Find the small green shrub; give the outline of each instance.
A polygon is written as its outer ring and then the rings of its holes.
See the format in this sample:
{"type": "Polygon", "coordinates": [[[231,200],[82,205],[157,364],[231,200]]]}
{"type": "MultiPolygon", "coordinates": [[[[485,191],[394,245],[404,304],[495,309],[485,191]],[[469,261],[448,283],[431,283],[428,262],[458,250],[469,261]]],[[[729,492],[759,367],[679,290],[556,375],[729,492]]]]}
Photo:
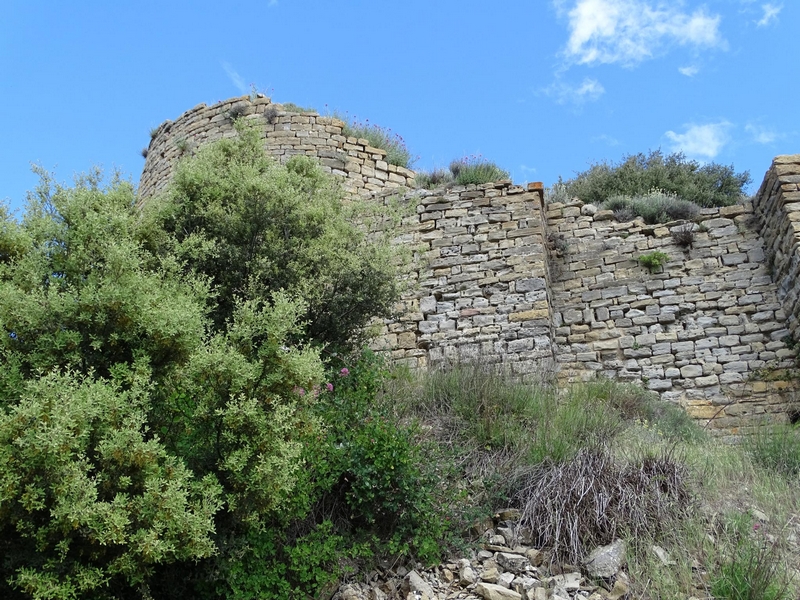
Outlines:
{"type": "Polygon", "coordinates": [[[744,439],[743,446],[756,463],[779,474],[788,478],[794,478],[800,475],[800,431],[794,426],[787,424],[764,426],[757,429],[755,433],[744,439]]]}
{"type": "Polygon", "coordinates": [[[664,154],[659,150],[625,156],[619,163],[603,162],[592,164],[589,169],[562,183],[566,186],[570,196],[576,196],[585,202],[600,204],[612,197],[621,195],[632,197],[646,195],[651,189],[659,189],[702,207],[726,206],[737,203],[743,195],[743,189],[751,180],[748,172],[735,173],[733,167],[711,163],[703,165],[687,158],[682,153],[664,154]]]}
{"type": "Polygon", "coordinates": [[[326,489],[320,502],[320,506],[331,507],[354,528],[378,534],[380,543],[396,551],[402,548],[424,562],[440,557],[443,525],[439,511],[432,499],[437,484],[423,467],[419,446],[415,443],[415,429],[400,422],[378,397],[388,374],[384,359],[366,350],[358,362],[350,368],[343,368],[331,377],[330,392],[321,394],[318,406],[322,418],[328,428],[322,456],[317,456],[312,467],[318,469],[320,481],[326,489]]]}
{"type": "Polygon", "coordinates": [[[247,534],[245,542],[238,547],[229,549],[219,567],[220,575],[213,585],[216,596],[238,600],[282,600],[288,598],[316,597],[320,591],[339,579],[343,572],[341,559],[349,554],[344,538],[336,532],[332,522],[325,520],[304,535],[289,539],[285,530],[278,528],[252,529],[247,534]]]}
{"type": "Polygon", "coordinates": [[[494,163],[485,159],[478,155],[474,155],[455,160],[450,164],[449,168],[454,177],[455,183],[459,185],[480,184],[495,182],[501,180],[509,179],[510,175],[508,171],[502,169],[494,163]]]}
{"type": "Polygon", "coordinates": [[[146,159],[149,153],[149,149],[145,147],[146,148],[142,148],[141,152],[141,156],[146,159]]]}
{"type": "Polygon", "coordinates": [[[733,538],[733,546],[712,577],[710,589],[714,598],[729,600],[786,600],[790,599],[788,574],[781,562],[779,548],[776,542],[767,536],[762,525],[758,522],[754,523],[748,515],[737,515],[729,518],[725,526],[733,538]]]}
{"type": "Polygon", "coordinates": [[[160,128],[160,126],[156,127],[154,127],[149,130],[149,135],[151,139],[155,138],[160,128]]]}
{"type": "Polygon", "coordinates": [[[367,120],[362,122],[335,115],[345,123],[341,134],[345,136],[367,139],[371,147],[382,149],[387,152],[386,162],[392,165],[409,168],[413,162],[412,156],[408,149],[404,140],[400,135],[387,128],[372,124],[367,120]]]}
{"type": "Polygon", "coordinates": [[[182,137],[175,141],[175,145],[177,149],[181,154],[185,154],[191,150],[191,143],[187,139],[182,137]]]}
{"type": "Polygon", "coordinates": [[[649,253],[641,255],[638,259],[641,265],[647,268],[651,273],[660,268],[668,262],[669,257],[666,253],[658,251],[654,251],[649,253]]]}
{"type": "Polygon", "coordinates": [[[282,109],[287,112],[298,113],[316,113],[317,111],[314,107],[309,107],[305,108],[296,104],[290,102],[286,102],[281,104],[282,109]]]}
{"type": "Polygon", "coordinates": [[[618,221],[623,222],[631,220],[637,216],[641,216],[646,223],[651,224],[662,223],[675,220],[689,220],[694,218],[698,211],[697,205],[681,199],[674,194],[665,192],[661,190],[652,190],[645,194],[636,196],[619,195],[613,196],[601,204],[601,208],[614,211],[614,216],[618,221]]]}

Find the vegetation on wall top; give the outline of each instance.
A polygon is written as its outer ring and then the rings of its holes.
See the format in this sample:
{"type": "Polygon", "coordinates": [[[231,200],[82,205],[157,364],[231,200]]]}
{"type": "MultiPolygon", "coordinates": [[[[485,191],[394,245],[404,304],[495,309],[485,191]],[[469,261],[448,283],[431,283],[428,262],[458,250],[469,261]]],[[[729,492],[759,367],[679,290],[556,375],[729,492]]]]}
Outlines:
{"type": "Polygon", "coordinates": [[[685,154],[678,152],[665,155],[659,150],[625,156],[619,163],[605,161],[593,164],[590,168],[567,180],[561,180],[553,186],[550,196],[556,195],[559,201],[576,196],[584,202],[615,210],[625,209],[618,217],[630,217],[641,216],[650,223],[682,218],[691,218],[693,209],[687,203],[704,208],[732,205],[745,197],[744,188],[752,179],[747,171],[736,173],[733,167],[712,163],[703,164],[686,158],[685,154]]]}

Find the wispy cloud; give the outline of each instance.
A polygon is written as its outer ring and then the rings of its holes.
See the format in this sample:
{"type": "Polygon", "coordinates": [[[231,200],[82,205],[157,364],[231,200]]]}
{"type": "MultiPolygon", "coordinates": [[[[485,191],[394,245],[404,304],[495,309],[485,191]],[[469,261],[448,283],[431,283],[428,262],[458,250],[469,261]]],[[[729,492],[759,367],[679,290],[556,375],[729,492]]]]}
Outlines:
{"type": "Polygon", "coordinates": [[[692,77],[698,73],[700,69],[697,66],[691,65],[684,67],[679,67],[679,72],[684,75],[688,77],[692,77]]]}
{"type": "Polygon", "coordinates": [[[761,19],[756,22],[758,27],[765,27],[778,20],[778,15],[781,11],[784,5],[778,5],[770,3],[762,4],[763,15],[761,19]]]}
{"type": "Polygon", "coordinates": [[[602,135],[592,137],[590,141],[595,143],[600,142],[604,143],[612,147],[618,146],[622,143],[619,140],[607,134],[600,134],[602,135]]]}
{"type": "Polygon", "coordinates": [[[670,5],[663,3],[655,4],[647,0],[554,0],[559,14],[568,18],[570,34],[564,53],[568,61],[580,64],[602,64],[619,63],[626,66],[632,66],[652,57],[663,48],[675,44],[706,48],[725,47],[725,42],[719,30],[721,16],[708,13],[703,7],[691,13],[681,10],[681,2],[670,5]]]}
{"type": "Polygon", "coordinates": [[[732,124],[726,121],[716,123],[686,125],[684,133],[677,133],[673,131],[668,131],[664,134],[672,143],[672,151],[678,151],[683,152],[691,157],[697,157],[714,158],[728,141],[728,132],[732,124]]]}
{"type": "Polygon", "coordinates": [[[761,144],[769,144],[777,140],[779,136],[775,130],[756,124],[746,124],[745,130],[750,133],[754,142],[761,144]]]}
{"type": "Polygon", "coordinates": [[[249,87],[245,83],[244,79],[237,73],[229,63],[223,61],[222,66],[231,81],[241,94],[245,94],[249,92],[249,87]]]}
{"type": "Polygon", "coordinates": [[[586,78],[579,84],[572,84],[559,80],[544,89],[544,93],[554,98],[560,104],[572,103],[573,104],[582,104],[588,101],[593,101],[598,99],[605,91],[604,87],[595,79],[586,78]]]}
{"type": "Polygon", "coordinates": [[[272,7],[278,5],[278,0],[269,0],[268,3],[268,7],[272,7]]]}

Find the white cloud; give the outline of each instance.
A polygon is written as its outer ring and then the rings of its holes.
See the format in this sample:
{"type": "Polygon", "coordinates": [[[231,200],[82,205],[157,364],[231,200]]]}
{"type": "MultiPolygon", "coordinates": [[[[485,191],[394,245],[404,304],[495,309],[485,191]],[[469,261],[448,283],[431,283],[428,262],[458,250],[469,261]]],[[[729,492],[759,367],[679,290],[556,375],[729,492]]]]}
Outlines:
{"type": "Polygon", "coordinates": [[[679,67],[679,72],[684,75],[688,77],[692,77],[698,73],[700,69],[697,66],[691,65],[684,67],[679,67]]]}
{"type": "Polygon", "coordinates": [[[751,134],[754,142],[761,144],[770,144],[778,139],[779,135],[773,130],[760,125],[752,124],[748,124],[745,128],[746,131],[751,134]]]}
{"type": "Polygon", "coordinates": [[[569,84],[559,80],[555,82],[543,91],[548,95],[554,97],[559,104],[571,103],[578,104],[583,104],[584,102],[597,100],[605,91],[604,87],[596,79],[586,78],[578,85],[569,84]]]}
{"type": "Polygon", "coordinates": [[[702,7],[691,13],[682,11],[680,2],[669,4],[660,3],[654,4],[649,0],[577,0],[568,3],[563,0],[556,0],[555,5],[560,14],[566,14],[569,22],[570,35],[564,52],[569,60],[580,64],[615,63],[631,66],[652,57],[662,47],[672,44],[711,48],[726,46],[719,30],[721,16],[709,14],[702,7]]]}
{"type": "Polygon", "coordinates": [[[693,124],[686,126],[685,132],[680,134],[673,131],[668,131],[664,134],[672,141],[672,151],[680,151],[691,157],[699,157],[714,158],[728,141],[728,131],[731,125],[727,120],[722,122],[699,125],[693,124]]]}
{"type": "Polygon", "coordinates": [[[241,94],[246,94],[250,92],[249,87],[245,83],[243,78],[234,70],[230,64],[226,62],[222,62],[222,66],[232,83],[234,84],[241,94]]]}
{"type": "Polygon", "coordinates": [[[765,27],[773,22],[777,22],[778,15],[784,6],[767,3],[762,5],[763,15],[761,19],[757,23],[757,27],[765,27]]]}

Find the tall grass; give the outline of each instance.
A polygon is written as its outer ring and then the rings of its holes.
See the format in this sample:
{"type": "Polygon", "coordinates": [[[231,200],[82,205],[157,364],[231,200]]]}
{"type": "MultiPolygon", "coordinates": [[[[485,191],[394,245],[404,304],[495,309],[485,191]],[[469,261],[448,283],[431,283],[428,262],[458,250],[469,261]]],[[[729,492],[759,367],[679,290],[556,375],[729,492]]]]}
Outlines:
{"type": "Polygon", "coordinates": [[[466,529],[471,515],[489,514],[503,504],[519,507],[536,543],[549,549],[552,558],[577,564],[593,547],[620,536],[628,542],[627,568],[634,597],[663,598],[707,597],[710,593],[733,600],[761,597],[776,600],[797,596],[797,584],[786,577],[796,548],[785,541],[800,517],[800,489],[793,465],[796,436],[792,428],[772,430],[779,437],[748,440],[740,446],[722,444],[709,437],[680,408],[637,386],[602,379],[572,386],[560,393],[544,382],[533,385],[517,384],[504,374],[472,365],[461,366],[397,379],[385,392],[399,418],[419,421],[427,446],[440,449],[427,455],[453,493],[452,522],[466,529]],[[749,538],[728,523],[738,518],[750,523],[749,538]],[[770,522],[754,530],[751,514],[767,513],[770,522]],[[668,566],[652,551],[656,543],[672,558],[668,566]],[[775,477],[776,469],[787,476],[775,477]]]}

